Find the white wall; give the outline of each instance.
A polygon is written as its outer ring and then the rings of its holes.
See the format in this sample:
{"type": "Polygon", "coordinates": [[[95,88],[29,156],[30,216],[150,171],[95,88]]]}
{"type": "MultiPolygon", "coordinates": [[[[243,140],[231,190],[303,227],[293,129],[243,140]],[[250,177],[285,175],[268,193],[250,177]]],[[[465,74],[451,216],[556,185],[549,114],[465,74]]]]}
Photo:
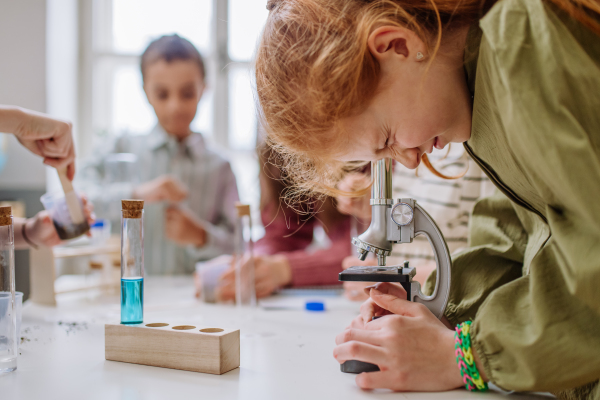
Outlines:
{"type": "MultiPolygon", "coordinates": [[[[46,112],[46,0],[0,0],[0,104],[12,104],[42,112],[46,112]]],[[[9,138],[8,161],[4,169],[0,173],[0,189],[43,189],[45,185],[45,169],[40,158],[33,155],[21,147],[14,138],[9,138]]]]}

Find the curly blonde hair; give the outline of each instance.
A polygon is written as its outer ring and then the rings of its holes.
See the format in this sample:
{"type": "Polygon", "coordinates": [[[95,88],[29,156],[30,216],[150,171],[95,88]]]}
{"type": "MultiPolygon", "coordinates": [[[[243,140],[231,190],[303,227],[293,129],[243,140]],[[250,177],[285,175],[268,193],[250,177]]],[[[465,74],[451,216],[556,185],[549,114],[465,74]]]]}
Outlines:
{"type": "MultiPolygon", "coordinates": [[[[255,63],[257,94],[261,118],[269,143],[281,157],[287,174],[296,184],[299,191],[314,191],[329,194],[340,194],[334,188],[336,183],[346,172],[355,168],[356,164],[347,164],[335,160],[343,144],[349,140],[344,131],[338,127],[338,122],[345,117],[360,113],[373,97],[380,77],[380,65],[368,50],[367,41],[370,34],[380,26],[402,26],[414,31],[428,47],[433,59],[444,37],[456,28],[470,25],[477,21],[495,1],[467,0],[270,0],[267,7],[270,11],[258,49],[255,63]]],[[[599,0],[550,0],[600,35],[600,25],[589,15],[600,12],[599,0]]]]}

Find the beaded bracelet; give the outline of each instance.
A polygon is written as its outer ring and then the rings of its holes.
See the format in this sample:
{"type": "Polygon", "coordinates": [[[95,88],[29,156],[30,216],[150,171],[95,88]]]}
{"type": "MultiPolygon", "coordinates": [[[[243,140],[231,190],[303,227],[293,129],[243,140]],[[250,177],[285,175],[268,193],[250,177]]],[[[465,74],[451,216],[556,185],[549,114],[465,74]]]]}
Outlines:
{"type": "Polygon", "coordinates": [[[455,350],[456,360],[464,383],[467,390],[472,391],[484,391],[488,390],[488,386],[486,382],[483,381],[476,366],[473,356],[470,337],[470,331],[471,321],[467,321],[455,327],[455,350]]]}

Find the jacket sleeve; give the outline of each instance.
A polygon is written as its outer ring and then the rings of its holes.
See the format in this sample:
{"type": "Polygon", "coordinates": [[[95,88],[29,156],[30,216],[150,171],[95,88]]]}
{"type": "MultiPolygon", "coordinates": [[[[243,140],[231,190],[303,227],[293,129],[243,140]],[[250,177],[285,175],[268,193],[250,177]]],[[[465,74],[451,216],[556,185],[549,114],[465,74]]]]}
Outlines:
{"type": "Polygon", "coordinates": [[[284,207],[279,207],[274,218],[269,218],[274,208],[279,206],[273,201],[265,206],[261,214],[265,228],[265,236],[255,245],[256,254],[280,254],[285,256],[289,262],[292,272],[292,279],[291,286],[328,285],[339,284],[338,273],[342,271],[342,259],[351,254],[350,233],[350,217],[336,221],[328,226],[327,235],[331,243],[328,248],[311,251],[309,247],[313,241],[315,226],[320,223],[315,216],[304,220],[290,208],[284,207]]]}
{"type": "MultiPolygon", "coordinates": [[[[522,276],[523,257],[527,236],[518,218],[510,201],[499,192],[493,196],[479,200],[475,206],[470,221],[470,227],[469,231],[470,245],[467,249],[453,255],[451,289],[445,315],[454,326],[463,321],[473,319],[484,301],[497,288],[522,276]]],[[[435,273],[427,281],[426,290],[432,292],[435,273]]]]}
{"type": "Polygon", "coordinates": [[[600,232],[600,113],[600,54],[597,37],[584,34],[570,28],[542,1],[511,0],[499,2],[497,10],[483,19],[484,35],[480,54],[488,54],[487,64],[493,77],[495,96],[510,147],[520,164],[521,173],[526,175],[545,204],[542,217],[514,206],[523,225],[543,224],[547,232],[546,239],[541,225],[531,231],[542,237],[530,237],[524,260],[527,275],[509,282],[492,292],[478,309],[472,329],[473,344],[484,365],[485,371],[492,382],[505,389],[562,392],[595,381],[600,377],[600,232]]]}
{"type": "Polygon", "coordinates": [[[292,272],[292,286],[325,285],[332,285],[339,284],[338,274],[342,271],[342,262],[344,258],[352,254],[350,238],[350,217],[338,222],[335,226],[330,226],[328,236],[331,242],[329,248],[317,250],[312,252],[305,248],[300,250],[281,253],[286,256],[290,264],[292,272]]]}

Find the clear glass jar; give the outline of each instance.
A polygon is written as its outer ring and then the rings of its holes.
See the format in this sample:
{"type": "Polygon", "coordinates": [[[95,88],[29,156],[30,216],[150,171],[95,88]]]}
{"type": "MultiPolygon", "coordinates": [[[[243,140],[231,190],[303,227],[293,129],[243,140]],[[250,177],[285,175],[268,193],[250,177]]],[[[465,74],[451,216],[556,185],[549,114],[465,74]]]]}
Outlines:
{"type": "Polygon", "coordinates": [[[13,222],[11,212],[11,207],[0,207],[0,374],[14,371],[17,367],[18,336],[17,329],[17,310],[15,298],[14,242],[13,222]]]}
{"type": "Polygon", "coordinates": [[[143,322],[143,289],[144,271],[143,208],[144,201],[140,200],[122,200],[121,237],[121,324],[139,324],[143,322]]]}
{"type": "Polygon", "coordinates": [[[235,228],[235,237],[234,256],[236,284],[236,304],[239,306],[248,306],[255,307],[257,303],[255,288],[255,269],[253,252],[252,229],[250,210],[250,205],[238,204],[236,206],[238,216],[235,228]]]}

